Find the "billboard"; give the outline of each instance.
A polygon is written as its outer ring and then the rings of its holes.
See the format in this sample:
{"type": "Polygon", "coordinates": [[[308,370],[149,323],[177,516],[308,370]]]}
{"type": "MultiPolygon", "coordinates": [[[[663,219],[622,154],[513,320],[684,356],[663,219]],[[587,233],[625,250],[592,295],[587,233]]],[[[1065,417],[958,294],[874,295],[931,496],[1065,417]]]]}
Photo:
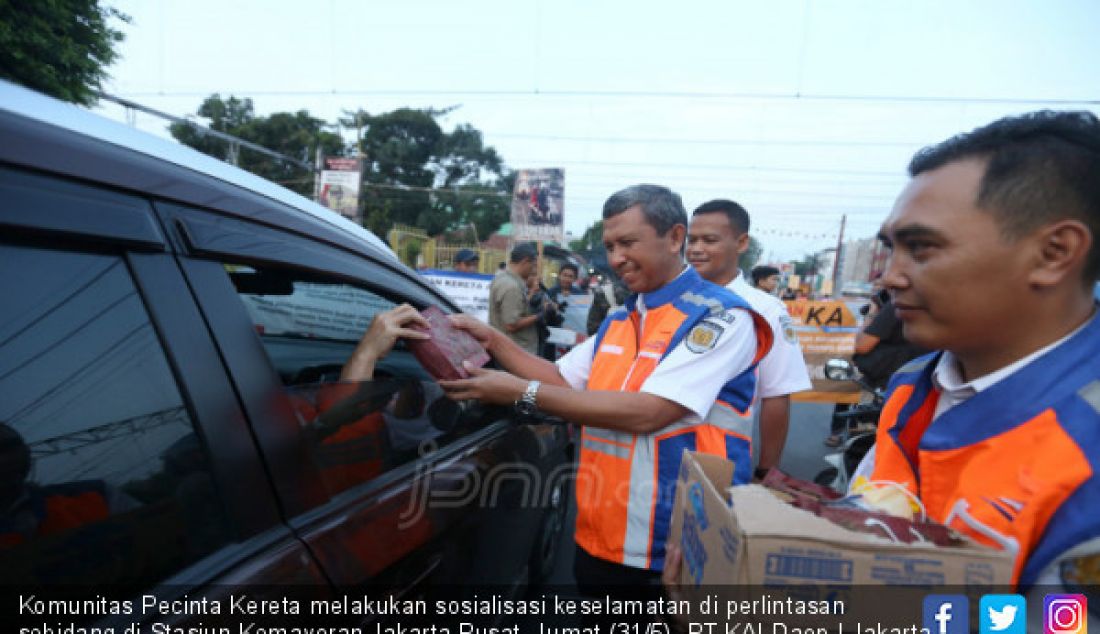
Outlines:
{"type": "Polygon", "coordinates": [[[321,173],[318,200],[320,204],[358,223],[362,220],[359,216],[358,204],[360,181],[360,171],[358,159],[350,158],[325,158],[325,168],[321,173]]]}
{"type": "Polygon", "coordinates": [[[559,168],[520,170],[517,174],[511,208],[511,221],[513,229],[513,240],[518,241],[552,241],[562,245],[564,238],[563,220],[564,210],[564,170],[559,168]]]}

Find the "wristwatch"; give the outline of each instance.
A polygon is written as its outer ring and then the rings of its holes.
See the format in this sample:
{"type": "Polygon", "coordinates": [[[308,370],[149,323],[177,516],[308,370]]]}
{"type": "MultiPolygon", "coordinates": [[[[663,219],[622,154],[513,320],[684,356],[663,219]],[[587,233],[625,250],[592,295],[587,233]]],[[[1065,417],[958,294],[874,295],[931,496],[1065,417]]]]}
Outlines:
{"type": "Polygon", "coordinates": [[[528,384],[523,394],[514,404],[515,409],[521,414],[526,415],[534,415],[537,411],[536,397],[541,382],[537,380],[531,380],[528,384]]]}

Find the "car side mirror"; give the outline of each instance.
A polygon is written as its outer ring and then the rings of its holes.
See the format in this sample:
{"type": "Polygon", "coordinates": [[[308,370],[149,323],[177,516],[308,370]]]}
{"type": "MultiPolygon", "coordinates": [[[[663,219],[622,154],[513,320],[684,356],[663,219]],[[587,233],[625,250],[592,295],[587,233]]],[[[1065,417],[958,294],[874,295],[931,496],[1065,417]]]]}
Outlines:
{"type": "Polygon", "coordinates": [[[825,365],[824,372],[826,377],[831,380],[840,381],[852,380],[855,373],[851,363],[847,359],[839,358],[832,358],[827,361],[825,365]]]}

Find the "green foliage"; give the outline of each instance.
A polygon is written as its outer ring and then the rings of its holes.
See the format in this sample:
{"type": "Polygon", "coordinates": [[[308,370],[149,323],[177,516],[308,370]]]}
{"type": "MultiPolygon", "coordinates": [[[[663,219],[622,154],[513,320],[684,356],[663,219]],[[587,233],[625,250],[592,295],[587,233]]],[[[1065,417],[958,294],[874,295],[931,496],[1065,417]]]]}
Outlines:
{"type": "MultiPolygon", "coordinates": [[[[209,128],[229,134],[312,165],[318,145],[327,156],[338,156],[344,153],[344,142],[338,134],[325,130],[329,126],[322,120],[312,117],[304,109],[294,113],[276,113],[266,117],[256,117],[251,99],[223,98],[216,94],[204,100],[197,114],[209,121],[209,128]]],[[[313,192],[313,177],[311,172],[298,166],[243,148],[236,162],[241,168],[283,185],[303,195],[310,196],[313,192]]],[[[227,141],[204,135],[200,130],[186,124],[172,124],[169,131],[178,141],[200,151],[221,158],[229,158],[230,148],[227,141]]]]}
{"type": "MultiPolygon", "coordinates": [[[[516,175],[504,171],[502,159],[492,147],[485,146],[480,131],[468,124],[459,125],[451,134],[443,131],[435,118],[450,111],[403,109],[376,115],[361,110],[345,113],[339,124],[357,131],[357,147],[349,147],[324,121],[311,117],[306,110],[257,117],[251,99],[223,98],[216,94],[205,100],[196,113],[209,122],[208,127],[240,138],[310,164],[319,145],[326,156],[355,155],[360,151],[364,158],[360,203],[364,225],[378,235],[384,235],[397,223],[416,226],[432,236],[472,224],[482,240],[510,218],[510,195],[516,175]]],[[[313,190],[313,175],[306,169],[241,148],[238,166],[309,196],[313,190]]],[[[216,139],[187,124],[173,124],[169,132],[182,143],[215,157],[228,158],[231,149],[227,141],[216,139]]]]}
{"type": "Polygon", "coordinates": [[[366,226],[376,233],[383,234],[396,222],[414,225],[432,236],[473,223],[480,238],[485,238],[508,219],[511,187],[515,176],[503,173],[503,161],[492,147],[485,147],[480,131],[468,124],[459,125],[452,133],[444,133],[435,118],[449,111],[403,109],[374,116],[361,110],[344,117],[341,124],[359,129],[360,146],[367,159],[364,174],[364,191],[361,198],[366,226]]]}
{"type": "Polygon", "coordinates": [[[591,267],[610,273],[611,271],[607,261],[607,253],[602,241],[603,221],[601,220],[586,228],[580,239],[571,241],[568,247],[573,251],[582,255],[587,261],[591,267]]]}
{"type": "Polygon", "coordinates": [[[129,17],[112,8],[101,8],[97,0],[0,0],[0,77],[67,101],[89,106],[97,101],[96,93],[107,76],[106,69],[118,56],[113,46],[124,39],[123,33],[110,27],[108,23],[112,17],[129,23],[129,17]]]}
{"type": "Polygon", "coordinates": [[[749,245],[746,251],[742,253],[738,261],[738,267],[744,271],[750,271],[756,265],[763,253],[763,248],[760,242],[755,237],[749,236],[749,245]]]}
{"type": "Polygon", "coordinates": [[[817,254],[806,254],[801,261],[795,263],[794,270],[795,274],[804,277],[816,274],[818,269],[817,254]]]}

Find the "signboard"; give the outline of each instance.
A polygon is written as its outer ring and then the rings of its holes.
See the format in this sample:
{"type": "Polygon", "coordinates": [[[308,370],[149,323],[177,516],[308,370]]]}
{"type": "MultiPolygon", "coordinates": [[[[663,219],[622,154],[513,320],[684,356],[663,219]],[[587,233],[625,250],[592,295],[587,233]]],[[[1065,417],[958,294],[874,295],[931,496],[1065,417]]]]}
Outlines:
{"type": "Polygon", "coordinates": [[[489,292],[494,275],[431,269],[424,269],[418,272],[466,313],[473,315],[483,322],[488,323],[489,313],[489,292]]]}
{"type": "Polygon", "coordinates": [[[844,301],[812,301],[801,299],[785,302],[795,328],[812,383],[811,391],[791,395],[793,400],[846,403],[858,403],[860,387],[852,381],[833,381],[825,378],[824,367],[828,359],[838,357],[850,358],[853,353],[855,337],[859,330],[859,322],[849,307],[844,301]]]}
{"type": "Polygon", "coordinates": [[[564,210],[564,170],[560,168],[520,170],[517,174],[512,200],[511,219],[514,241],[552,241],[562,245],[564,238],[563,220],[564,210]]]}
{"type": "Polygon", "coordinates": [[[360,221],[358,206],[358,202],[360,182],[360,172],[358,160],[353,158],[325,158],[325,169],[321,173],[318,203],[356,222],[360,221]]]}

